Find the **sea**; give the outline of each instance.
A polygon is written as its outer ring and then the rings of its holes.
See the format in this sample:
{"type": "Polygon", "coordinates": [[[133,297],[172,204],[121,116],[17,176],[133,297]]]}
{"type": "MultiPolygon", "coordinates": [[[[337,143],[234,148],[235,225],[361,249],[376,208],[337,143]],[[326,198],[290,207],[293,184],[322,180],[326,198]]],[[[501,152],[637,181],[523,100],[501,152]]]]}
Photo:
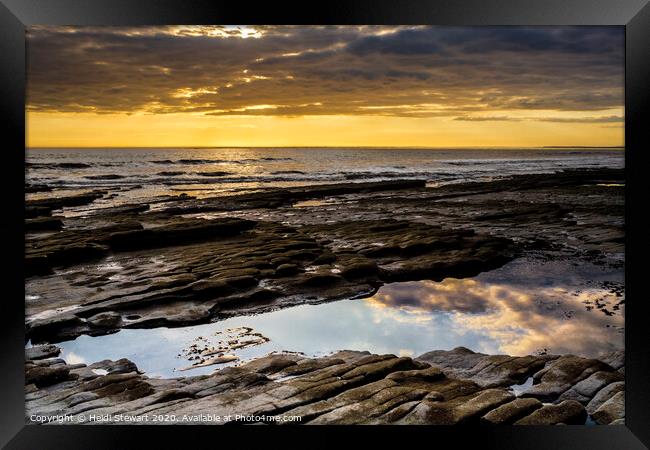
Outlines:
{"type": "Polygon", "coordinates": [[[274,187],[289,187],[305,185],[407,179],[424,179],[431,185],[488,180],[520,174],[549,173],[571,168],[624,168],[624,149],[564,148],[506,149],[320,148],[306,148],[76,148],[30,148],[26,150],[26,184],[33,186],[47,187],[50,191],[30,192],[28,198],[55,196],[97,189],[109,190],[114,194],[110,200],[111,206],[153,197],[185,193],[197,197],[228,195],[274,187]]]}

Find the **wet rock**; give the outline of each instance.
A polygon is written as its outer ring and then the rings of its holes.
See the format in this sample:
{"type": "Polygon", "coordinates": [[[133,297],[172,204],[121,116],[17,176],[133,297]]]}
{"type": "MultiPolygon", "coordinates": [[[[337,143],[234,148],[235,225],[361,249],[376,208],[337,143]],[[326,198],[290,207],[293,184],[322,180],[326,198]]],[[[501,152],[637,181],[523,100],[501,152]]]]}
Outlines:
{"type": "Polygon", "coordinates": [[[624,419],[625,415],[625,391],[619,391],[600,406],[592,415],[595,421],[601,424],[608,424],[620,419],[624,419]]]}
{"type": "Polygon", "coordinates": [[[300,271],[299,267],[293,264],[289,264],[285,263],[286,264],[281,264],[275,269],[275,273],[276,275],[281,277],[294,275],[300,271]]]}
{"type": "Polygon", "coordinates": [[[100,175],[95,175],[85,176],[84,178],[91,180],[116,180],[120,179],[125,178],[125,176],[117,174],[104,174],[100,175]]]}
{"type": "Polygon", "coordinates": [[[50,216],[53,208],[45,206],[25,206],[25,218],[28,219],[46,216],[50,216]]]}
{"type": "Polygon", "coordinates": [[[64,163],[59,163],[55,165],[60,168],[79,169],[83,169],[92,167],[88,164],[82,163],[62,162],[64,163]]]}
{"type": "Polygon", "coordinates": [[[379,270],[375,262],[366,258],[361,259],[360,258],[350,261],[346,261],[340,273],[344,278],[351,279],[366,277],[371,276],[377,274],[379,270]]]}
{"type": "Polygon", "coordinates": [[[570,425],[583,425],[587,418],[587,413],[585,409],[579,402],[572,400],[567,400],[555,405],[545,405],[535,411],[531,414],[515,422],[514,425],[555,425],[560,423],[570,425]]]}
{"type": "Polygon", "coordinates": [[[591,375],[587,378],[577,383],[559,397],[559,400],[572,399],[579,401],[585,406],[595,394],[605,386],[611,383],[624,380],[623,374],[613,371],[600,371],[591,375]]]}
{"type": "Polygon", "coordinates": [[[334,274],[328,273],[307,273],[302,276],[297,284],[301,286],[312,288],[317,287],[326,286],[330,286],[339,283],[343,281],[342,277],[334,274]]]}
{"type": "Polygon", "coordinates": [[[61,351],[59,347],[49,344],[44,345],[38,345],[25,349],[25,355],[26,359],[32,360],[36,360],[55,357],[59,355],[61,351]]]}
{"type": "MultiPolygon", "coordinates": [[[[208,320],[211,316],[261,312],[302,302],[306,295],[310,301],[318,302],[371,295],[383,281],[387,268],[379,269],[377,263],[391,263],[409,257],[408,253],[369,258],[359,252],[372,246],[375,239],[394,239],[408,247],[410,240],[432,233],[448,243],[424,249],[429,253],[419,255],[436,267],[436,274],[453,274],[466,255],[457,246],[464,247],[474,256],[483,243],[473,232],[450,232],[426,225],[401,221],[383,222],[360,221],[339,227],[302,228],[298,229],[278,224],[237,219],[171,219],[164,213],[147,214],[147,227],[135,221],[131,211],[113,212],[125,218],[120,222],[95,228],[72,228],[43,239],[28,241],[26,263],[29,275],[45,275],[54,268],[100,259],[115,251],[126,256],[119,259],[125,273],[148,273],[147,277],[140,275],[137,282],[119,280],[123,276],[116,277],[99,274],[95,277],[80,275],[67,285],[58,276],[55,285],[65,287],[65,291],[83,291],[77,296],[89,299],[73,314],[82,319],[81,323],[58,321],[61,325],[68,323],[72,326],[53,332],[62,336],[47,336],[42,322],[36,321],[29,328],[30,335],[52,342],[73,334],[107,332],[122,327],[179,326],[208,320]],[[142,266],[140,257],[152,252],[167,262],[166,273],[142,266]],[[97,314],[109,312],[138,317],[135,321],[102,320],[90,319],[97,314]],[[339,232],[356,248],[327,246],[322,239],[336,237],[339,232]],[[378,234],[369,242],[365,232],[369,229],[378,234]],[[336,266],[329,265],[332,260],[338,261],[336,266]],[[89,294],[87,288],[98,288],[89,294]]],[[[59,297],[54,289],[47,298],[55,308],[59,297]]],[[[417,271],[411,275],[416,278],[420,276],[417,271]]]]}
{"type": "Polygon", "coordinates": [[[94,363],[88,366],[89,369],[101,369],[106,370],[108,374],[125,374],[134,372],[138,372],[137,366],[132,362],[125,358],[123,358],[115,361],[111,360],[105,360],[94,363]]]}
{"type": "Polygon", "coordinates": [[[392,181],[356,183],[343,183],[276,189],[268,189],[260,192],[222,197],[206,198],[163,210],[168,213],[181,214],[218,211],[226,211],[265,208],[276,208],[283,205],[290,205],[297,201],[339,195],[409,189],[418,189],[425,188],[426,180],[390,180],[392,181]]]}
{"type": "MultiPolygon", "coordinates": [[[[551,362],[545,367],[533,376],[534,384],[532,387],[522,394],[522,397],[532,397],[544,401],[553,400],[579,382],[587,378],[598,371],[610,372],[614,369],[602,361],[570,355],[565,355],[551,362]]],[[[586,384],[581,388],[586,392],[593,390],[592,384],[596,384],[602,378],[598,377],[586,384]]]]}
{"type": "Polygon", "coordinates": [[[97,216],[112,215],[127,216],[136,215],[139,213],[147,211],[150,209],[150,205],[145,203],[143,204],[126,204],[118,206],[98,209],[93,212],[92,211],[87,214],[87,217],[97,216]]]}
{"type": "Polygon", "coordinates": [[[217,356],[205,359],[190,366],[178,369],[180,371],[184,371],[200,367],[204,367],[214,365],[223,364],[239,360],[239,356],[227,354],[225,355],[217,356]]]}
{"type": "Polygon", "coordinates": [[[115,328],[121,324],[122,320],[121,315],[115,312],[104,312],[92,316],[87,319],[86,322],[93,326],[97,327],[106,328],[115,328]]]}
{"type": "Polygon", "coordinates": [[[30,365],[26,365],[25,374],[25,384],[33,384],[39,388],[52,385],[69,379],[70,375],[70,369],[64,366],[46,367],[30,365]]]}
{"type": "Polygon", "coordinates": [[[84,320],[72,314],[66,313],[44,319],[34,320],[26,324],[26,334],[31,338],[33,342],[44,342],[48,340],[45,338],[54,334],[58,336],[60,341],[76,337],[79,333],[78,329],[83,329],[85,324],[84,320]]]}
{"type": "Polygon", "coordinates": [[[392,380],[399,383],[414,385],[420,385],[435,382],[445,378],[445,375],[438,369],[434,367],[425,367],[420,369],[403,371],[393,372],[387,375],[386,379],[392,380]]]}
{"type": "Polygon", "coordinates": [[[332,357],[324,358],[312,359],[308,358],[297,360],[295,364],[290,364],[278,371],[274,371],[270,378],[275,379],[282,379],[288,377],[293,377],[337,365],[346,363],[343,359],[332,357]]]}
{"type": "Polygon", "coordinates": [[[53,191],[51,187],[46,185],[32,184],[26,184],[25,187],[25,193],[47,192],[53,191]]]}
{"type": "Polygon", "coordinates": [[[197,172],[197,176],[198,175],[206,177],[222,177],[224,176],[233,174],[232,172],[222,171],[209,171],[205,172],[197,172]]]}
{"type": "Polygon", "coordinates": [[[441,369],[446,375],[471,380],[484,387],[504,387],[523,382],[527,378],[544,367],[547,362],[558,357],[549,355],[541,356],[514,357],[506,355],[488,355],[474,352],[464,347],[458,347],[450,351],[432,351],[419,356],[417,360],[425,362],[441,369]]]}
{"type": "Polygon", "coordinates": [[[26,219],[25,222],[25,232],[45,231],[60,230],[63,226],[63,222],[59,218],[51,217],[36,217],[38,218],[26,219]]]}
{"type": "Polygon", "coordinates": [[[598,359],[604,362],[616,370],[623,368],[625,360],[625,350],[619,350],[621,351],[611,352],[599,357],[598,359]]]}
{"type": "MultiPolygon", "coordinates": [[[[623,211],[618,193],[596,186],[598,180],[621,178],[622,171],[596,171],[519,176],[492,182],[468,183],[428,188],[422,180],[399,180],[387,183],[351,183],[266,190],[242,194],[199,199],[186,196],[166,196],[142,201],[142,207],[153,206],[146,214],[136,206],[96,209],[83,218],[66,217],[66,229],[43,236],[27,236],[25,263],[30,291],[43,297],[37,300],[26,300],[27,316],[72,305],[71,298],[79,299],[74,321],[66,312],[59,320],[46,322],[34,321],[28,327],[28,338],[36,336],[48,343],[85,333],[107,333],[123,327],[180,326],[238,315],[261,313],[306,302],[317,303],[372,295],[385,282],[470,276],[498,267],[520,254],[532,238],[555,244],[568,233],[579,250],[621,248],[617,215],[623,211]],[[93,326],[87,319],[106,311],[137,318],[105,327],[93,326]],[[327,197],[333,201],[325,208],[308,208],[290,216],[294,202],[327,197]],[[568,216],[578,208],[590,225],[588,229],[570,224],[568,216]],[[98,269],[111,258],[119,259],[119,274],[98,269]],[[214,212],[210,220],[178,216],[194,212],[214,212]],[[221,226],[250,221],[232,232],[222,232],[221,226]],[[65,267],[65,275],[50,274],[65,267]],[[284,263],[297,269],[279,269],[284,263]],[[474,221],[477,211],[484,216],[474,221]],[[401,220],[393,220],[398,210],[401,220]],[[67,246],[83,246],[68,251],[67,246]],[[594,230],[608,230],[605,235],[594,230]]],[[[495,355],[491,358],[478,357],[467,376],[486,388],[519,383],[543,366],[545,358],[510,359],[495,355]]],[[[30,208],[55,208],[56,200],[30,206],[30,208]]],[[[461,375],[460,368],[449,367],[447,373],[461,375]]]]}
{"type": "Polygon", "coordinates": [[[589,402],[586,407],[587,411],[591,415],[604,403],[617,393],[625,390],[625,384],[623,381],[619,381],[610,384],[604,387],[594,395],[594,396],[589,402]]]}
{"type": "Polygon", "coordinates": [[[129,221],[100,227],[90,230],[85,229],[79,230],[65,230],[42,237],[27,238],[25,244],[25,266],[26,276],[47,274],[55,267],[63,267],[98,259],[108,254],[109,250],[107,240],[111,233],[127,230],[141,229],[142,227],[139,223],[129,221]]]}
{"type": "Polygon", "coordinates": [[[502,424],[511,424],[520,419],[531,414],[534,411],[542,407],[542,403],[536,399],[530,398],[517,398],[512,401],[507,403],[492,410],[482,417],[481,418],[481,422],[487,424],[501,425],[502,424]]]}
{"type": "MultiPolygon", "coordinates": [[[[274,416],[300,415],[304,424],[427,424],[498,423],[561,424],[584,423],[587,413],[577,401],[565,401],[557,405],[542,405],[537,399],[517,399],[505,389],[483,388],[470,381],[446,377],[440,369],[406,357],[399,358],[393,355],[374,355],[367,352],[343,351],[324,358],[308,358],[292,354],[271,354],[236,367],[217,369],[212,374],[168,379],[147,378],[128,360],[102,361],[89,365],[68,365],[61,360],[49,366],[40,366],[28,361],[26,367],[26,406],[28,414],[78,414],[91,411],[95,414],[143,414],[147,413],[185,415],[210,411],[216,415],[242,414],[274,416]],[[42,369],[54,369],[55,372],[37,372],[42,369]]],[[[607,410],[615,418],[611,404],[600,408],[603,419],[607,410]]],[[[229,331],[247,333],[253,330],[243,328],[229,331]]]]}
{"type": "Polygon", "coordinates": [[[424,390],[392,385],[387,380],[383,380],[350,390],[332,399],[314,404],[307,408],[297,410],[299,414],[308,419],[314,415],[321,414],[309,423],[314,425],[323,424],[356,424],[365,423],[405,403],[422,398],[428,393],[424,390]]]}
{"type": "Polygon", "coordinates": [[[81,393],[74,394],[67,398],[66,402],[69,407],[72,407],[80,404],[86,402],[98,399],[99,395],[93,392],[79,392],[81,393]]]}
{"type": "Polygon", "coordinates": [[[240,367],[243,369],[263,374],[272,374],[280,371],[288,367],[296,365],[297,361],[302,358],[296,355],[274,354],[263,358],[254,360],[240,367]]]}
{"type": "Polygon", "coordinates": [[[91,192],[72,196],[60,197],[51,197],[47,198],[26,200],[26,207],[45,207],[53,210],[65,207],[80,206],[88,204],[102,197],[104,193],[96,192],[91,192]]]}
{"type": "Polygon", "coordinates": [[[515,399],[514,394],[502,389],[486,389],[474,397],[454,408],[453,413],[455,417],[455,423],[468,423],[477,420],[482,416],[489,411],[515,399]]]}
{"type": "Polygon", "coordinates": [[[255,222],[246,220],[235,219],[209,220],[184,220],[151,229],[144,229],[112,233],[108,239],[108,243],[113,250],[123,251],[177,245],[218,237],[230,236],[254,227],[255,222]]]}

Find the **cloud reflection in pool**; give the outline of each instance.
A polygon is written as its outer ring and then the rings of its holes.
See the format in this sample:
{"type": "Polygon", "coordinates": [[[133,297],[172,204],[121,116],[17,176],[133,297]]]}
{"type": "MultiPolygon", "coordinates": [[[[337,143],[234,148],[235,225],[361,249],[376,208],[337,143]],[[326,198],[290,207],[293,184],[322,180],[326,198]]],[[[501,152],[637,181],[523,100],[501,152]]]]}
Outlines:
{"type": "Polygon", "coordinates": [[[516,355],[531,354],[545,349],[550,353],[571,353],[594,357],[603,352],[623,348],[623,315],[622,273],[595,266],[564,263],[543,264],[522,259],[472,279],[446,279],[442,282],[422,281],[395,283],[383,286],[373,297],[315,305],[304,305],[254,316],[236,317],[210,324],[173,329],[163,328],[139,330],[126,329],[114,334],[100,337],[82,336],[73,341],[61,343],[62,357],[90,363],[104,359],[128,358],[151,376],[176,376],[209,373],[223,365],[198,368],[179,373],[175,371],[190,364],[178,354],[200,336],[216,345],[219,339],[215,332],[247,325],[270,339],[267,343],[233,352],[243,360],[261,356],[273,351],[295,351],[316,356],[342,349],[365,350],[409,356],[416,356],[430,350],[465,346],[475,351],[516,355]]]}

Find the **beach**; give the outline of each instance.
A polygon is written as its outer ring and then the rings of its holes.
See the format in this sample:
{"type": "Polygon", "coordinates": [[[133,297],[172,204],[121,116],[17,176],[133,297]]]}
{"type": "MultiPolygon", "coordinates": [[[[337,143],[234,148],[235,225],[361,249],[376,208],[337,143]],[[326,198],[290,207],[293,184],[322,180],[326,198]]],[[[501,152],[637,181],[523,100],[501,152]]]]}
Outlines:
{"type": "Polygon", "coordinates": [[[91,413],[115,423],[118,414],[196,416],[199,412],[250,417],[254,423],[275,423],[280,416],[300,416],[300,423],[511,424],[619,424],[624,422],[624,155],[621,149],[382,149],[36,149],[27,151],[25,289],[27,422],[32,415],[63,414],[77,419],[91,413]]]}

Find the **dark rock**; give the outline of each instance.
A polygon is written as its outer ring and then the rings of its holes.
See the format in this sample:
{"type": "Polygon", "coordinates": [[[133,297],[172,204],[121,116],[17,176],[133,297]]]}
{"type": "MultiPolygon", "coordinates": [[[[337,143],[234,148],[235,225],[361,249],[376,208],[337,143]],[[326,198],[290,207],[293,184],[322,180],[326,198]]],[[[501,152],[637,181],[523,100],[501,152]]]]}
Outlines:
{"type": "Polygon", "coordinates": [[[254,221],[235,219],[223,219],[221,220],[185,220],[151,229],[117,232],[110,235],[108,239],[108,243],[112,249],[120,251],[169,246],[199,241],[207,239],[234,235],[251,228],[255,225],[254,221]]]}
{"type": "Polygon", "coordinates": [[[59,355],[61,350],[58,346],[47,344],[45,345],[38,345],[25,349],[25,353],[26,359],[33,360],[38,360],[47,358],[51,358],[59,355]]]}
{"type": "Polygon", "coordinates": [[[613,368],[599,360],[589,359],[571,355],[565,355],[553,361],[533,376],[535,385],[521,395],[524,397],[532,397],[543,401],[547,401],[556,398],[577,383],[585,379],[591,375],[599,371],[612,372],[613,368]]]}
{"type": "Polygon", "coordinates": [[[79,169],[88,168],[92,167],[88,164],[82,163],[73,163],[67,162],[69,163],[60,163],[56,164],[57,167],[62,168],[66,168],[79,169]]]}
{"type": "Polygon", "coordinates": [[[343,280],[340,276],[334,274],[328,273],[308,273],[301,277],[301,279],[298,284],[305,287],[319,287],[328,286],[339,283],[343,280]]]}
{"type": "Polygon", "coordinates": [[[300,271],[298,266],[297,266],[293,264],[280,264],[275,270],[275,275],[282,277],[285,276],[290,276],[294,275],[300,271]]]}
{"type": "Polygon", "coordinates": [[[136,365],[125,357],[116,361],[109,360],[105,360],[94,363],[88,366],[88,368],[93,369],[102,369],[106,370],[110,374],[117,374],[138,373],[139,371],[136,365]]]}
{"type": "Polygon", "coordinates": [[[121,324],[122,320],[121,315],[115,312],[103,312],[92,316],[87,319],[86,322],[91,325],[96,327],[105,328],[116,328],[121,324]]]}
{"type": "Polygon", "coordinates": [[[25,375],[25,385],[32,384],[39,388],[52,385],[66,380],[70,377],[70,369],[64,366],[51,367],[31,366],[26,366],[25,375]]]}
{"type": "Polygon", "coordinates": [[[558,357],[554,356],[536,356],[514,357],[506,355],[488,355],[474,352],[464,347],[458,347],[450,351],[432,351],[419,356],[417,360],[426,362],[441,369],[448,376],[471,380],[484,387],[505,387],[525,381],[528,377],[543,368],[548,361],[558,357]]]}
{"type": "Polygon", "coordinates": [[[221,171],[211,171],[207,172],[197,172],[197,175],[208,177],[220,177],[233,174],[231,173],[233,172],[221,171]]]}
{"type": "Polygon", "coordinates": [[[492,410],[481,418],[482,423],[498,425],[507,424],[511,424],[520,419],[530,414],[537,409],[542,408],[542,403],[536,399],[530,398],[517,398],[512,401],[507,403],[492,410]]]}
{"type": "Polygon", "coordinates": [[[535,411],[531,414],[515,422],[514,425],[555,425],[560,423],[570,425],[583,425],[587,418],[587,413],[584,407],[578,402],[571,400],[567,400],[555,405],[545,405],[535,411]]]}
{"type": "Polygon", "coordinates": [[[489,411],[515,399],[514,394],[502,389],[486,389],[474,397],[454,408],[453,413],[455,417],[455,423],[463,424],[478,420],[482,416],[489,411]]]}
{"type": "Polygon", "coordinates": [[[63,197],[53,197],[49,198],[26,200],[26,207],[45,207],[51,209],[61,209],[62,207],[81,206],[91,203],[95,200],[102,197],[103,193],[95,193],[93,192],[89,193],[63,197]]]}
{"type": "Polygon", "coordinates": [[[125,176],[116,174],[105,174],[101,175],[95,175],[85,176],[84,178],[91,180],[114,180],[121,179],[125,178],[125,176]]]}
{"type": "Polygon", "coordinates": [[[25,222],[25,231],[28,232],[37,231],[41,231],[58,230],[62,228],[63,222],[59,218],[51,217],[36,217],[38,218],[26,219],[25,222]]]}
{"type": "Polygon", "coordinates": [[[28,219],[39,217],[49,216],[53,208],[45,206],[25,206],[25,218],[28,219]]]}
{"type": "MultiPolygon", "coordinates": [[[[332,356],[313,359],[291,354],[272,354],[246,363],[238,367],[227,367],[207,375],[168,379],[148,378],[140,373],[135,365],[126,359],[101,361],[90,365],[67,365],[60,360],[43,367],[26,361],[26,409],[28,417],[32,414],[60,413],[74,415],[89,411],[95,414],[173,414],[178,417],[208,412],[219,415],[233,414],[276,416],[298,415],[302,424],[437,424],[484,423],[559,424],[585,423],[586,412],[579,403],[572,401],[543,406],[535,399],[517,399],[505,389],[484,389],[470,381],[448,378],[438,369],[405,357],[399,358],[393,355],[372,355],[367,352],[341,351],[332,356]]],[[[624,419],[618,417],[611,422],[618,423],[624,419]]],[[[601,408],[601,416],[605,417],[606,408],[601,408]]],[[[271,420],[265,423],[282,423],[271,420]]],[[[44,363],[55,360],[39,360],[44,363]]]]}
{"type": "Polygon", "coordinates": [[[559,400],[572,399],[579,401],[585,406],[593,396],[605,386],[611,383],[624,380],[623,375],[615,371],[599,371],[580,381],[562,394],[559,398],[559,400]]]}
{"type": "Polygon", "coordinates": [[[594,395],[594,396],[589,402],[586,407],[588,413],[592,415],[600,406],[612,397],[617,393],[625,390],[625,384],[623,381],[619,381],[610,384],[604,387],[594,395]]]}
{"type": "Polygon", "coordinates": [[[625,391],[619,391],[602,404],[592,415],[595,421],[601,424],[608,424],[620,419],[625,419],[625,391]]]}
{"type": "Polygon", "coordinates": [[[51,186],[46,185],[26,184],[25,187],[25,193],[47,192],[53,191],[52,190],[51,186]]]}

